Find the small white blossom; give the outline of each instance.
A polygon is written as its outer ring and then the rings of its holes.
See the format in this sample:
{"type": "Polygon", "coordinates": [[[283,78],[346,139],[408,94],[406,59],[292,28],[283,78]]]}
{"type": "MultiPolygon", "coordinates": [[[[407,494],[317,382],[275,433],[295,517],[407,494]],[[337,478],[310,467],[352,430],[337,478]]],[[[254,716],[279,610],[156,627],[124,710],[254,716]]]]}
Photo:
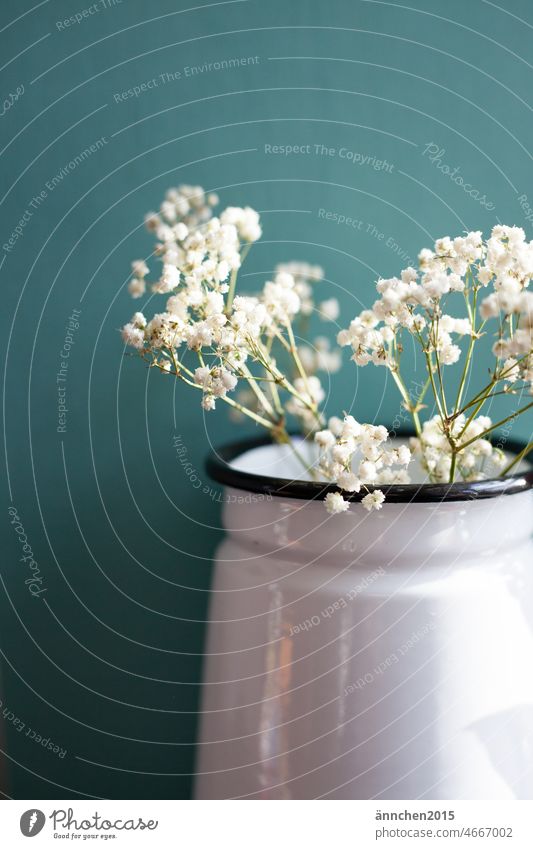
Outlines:
{"type": "Polygon", "coordinates": [[[340,309],[338,300],[335,298],[331,298],[320,303],[318,307],[318,311],[321,318],[328,321],[335,321],[339,317],[340,309]]]}
{"type": "Polygon", "coordinates": [[[383,492],[379,489],[367,494],[362,500],[362,504],[364,508],[368,511],[376,510],[380,510],[385,500],[385,496],[383,492]]]}
{"type": "Polygon", "coordinates": [[[335,436],[330,430],[327,429],[316,432],[314,436],[315,442],[322,448],[328,448],[335,444],[335,436]]]}
{"type": "Polygon", "coordinates": [[[276,320],[284,324],[294,317],[299,310],[300,306],[300,299],[295,290],[294,278],[290,274],[283,272],[279,272],[273,281],[269,281],[265,284],[262,296],[262,300],[269,314],[276,320]]]}
{"type": "Polygon", "coordinates": [[[122,329],[122,337],[125,344],[138,349],[142,349],[144,345],[144,332],[133,324],[128,322],[122,329]]]}
{"type": "Polygon", "coordinates": [[[340,488],[345,491],[350,492],[359,492],[361,488],[361,482],[355,473],[346,471],[339,475],[337,482],[340,488]]]}
{"type": "Polygon", "coordinates": [[[502,376],[504,376],[504,379],[511,383],[516,382],[520,375],[520,368],[516,359],[512,357],[506,359],[503,365],[502,372],[502,376]]]}
{"type": "Polygon", "coordinates": [[[224,224],[230,224],[235,226],[241,239],[251,243],[256,241],[262,236],[258,213],[250,207],[241,208],[237,207],[229,207],[221,214],[221,222],[224,224]]]}
{"type": "Polygon", "coordinates": [[[340,370],[342,364],[341,351],[336,348],[332,349],[330,341],[325,337],[319,336],[314,339],[313,346],[304,345],[298,346],[298,351],[302,363],[307,373],[312,374],[319,371],[329,374],[333,374],[340,370]]]}
{"type": "Polygon", "coordinates": [[[343,499],[341,493],[336,492],[332,493],[328,493],[324,500],[327,512],[332,515],[342,513],[349,509],[349,502],[343,499]]]}
{"type": "MultiPolygon", "coordinates": [[[[320,479],[335,483],[340,490],[327,496],[326,507],[330,513],[344,512],[350,505],[341,493],[361,493],[364,509],[380,509],[385,496],[380,488],[370,492],[367,488],[408,484],[411,453],[407,446],[391,442],[385,427],[362,423],[351,414],[326,420],[321,409],[326,394],[317,373],[333,374],[341,367],[341,353],[326,336],[300,339],[313,315],[336,322],[341,312],[336,298],[316,299],[316,286],[325,278],[322,268],[297,261],[280,265],[258,293],[244,295],[235,289],[238,271],[252,243],[262,236],[258,212],[249,207],[228,207],[217,216],[212,214],[219,198],[198,186],[184,185],[168,190],[158,212],[149,213],[145,220],[156,241],[153,254],[160,265],[151,290],[166,297],[166,311],[157,312],[148,322],[140,311],[121,330],[123,342],[137,350],[149,366],[175,376],[196,389],[204,410],[213,410],[218,399],[234,404],[228,394],[239,388],[243,414],[270,429],[281,442],[288,440],[286,416],[295,415],[305,435],[314,434],[317,455],[316,470],[320,479]]],[[[523,228],[496,224],[486,242],[479,230],[454,237],[444,236],[419,254],[419,268],[405,267],[398,275],[376,281],[377,300],[337,333],[337,344],[351,349],[351,358],[360,368],[371,364],[388,368],[401,393],[402,408],[413,414],[418,435],[410,444],[431,482],[476,481],[505,467],[504,452],[491,446],[492,422],[487,416],[475,415],[495,394],[513,398],[533,391],[533,242],[527,242],[523,228]],[[489,370],[489,388],[465,401],[471,383],[473,351],[485,335],[496,359],[489,370]],[[408,349],[413,349],[426,369],[426,377],[412,386],[400,370],[408,349]],[[448,389],[447,369],[452,371],[452,387],[448,389]],[[455,316],[457,304],[465,312],[455,316]]],[[[144,259],[133,261],[128,289],[133,298],[144,297],[149,269],[144,259]]]]}
{"type": "Polygon", "coordinates": [[[140,278],[144,278],[149,272],[149,268],[144,260],[138,259],[140,260],[134,260],[131,264],[132,271],[134,276],[140,278]]]}
{"type": "Polygon", "coordinates": [[[142,297],[145,293],[146,289],[146,285],[144,279],[135,277],[128,283],[128,291],[132,298],[136,299],[142,297]]]}

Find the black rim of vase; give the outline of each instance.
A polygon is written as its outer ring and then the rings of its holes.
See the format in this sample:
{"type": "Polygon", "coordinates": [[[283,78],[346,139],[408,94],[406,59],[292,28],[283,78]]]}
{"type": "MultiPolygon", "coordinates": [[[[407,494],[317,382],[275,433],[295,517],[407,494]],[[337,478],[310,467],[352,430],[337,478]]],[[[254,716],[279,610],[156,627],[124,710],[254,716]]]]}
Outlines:
{"type": "MultiPolygon", "coordinates": [[[[211,450],[206,461],[206,471],[213,480],[226,486],[254,493],[304,500],[323,500],[328,493],[340,491],[336,485],[322,482],[293,480],[241,471],[232,467],[231,463],[246,452],[272,443],[271,439],[267,436],[247,438],[232,442],[217,450],[211,450]]],[[[533,488],[533,469],[504,477],[472,482],[458,482],[451,484],[398,484],[376,487],[369,486],[365,491],[358,494],[343,493],[346,499],[353,502],[359,502],[367,492],[379,488],[385,493],[387,503],[424,503],[470,501],[520,493],[533,488]]],[[[525,444],[506,440],[505,450],[516,455],[525,449],[525,444]]],[[[409,438],[413,432],[397,431],[396,437],[409,438]]],[[[526,457],[533,455],[533,450],[526,457]]]]}

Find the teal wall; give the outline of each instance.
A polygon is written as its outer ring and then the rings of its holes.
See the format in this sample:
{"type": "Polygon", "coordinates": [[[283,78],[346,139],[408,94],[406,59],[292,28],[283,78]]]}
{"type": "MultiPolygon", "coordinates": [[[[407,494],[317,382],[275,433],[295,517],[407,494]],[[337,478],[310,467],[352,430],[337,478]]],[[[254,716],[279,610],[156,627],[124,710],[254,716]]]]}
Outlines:
{"type": "MultiPolygon", "coordinates": [[[[222,411],[204,418],[194,399],[124,355],[117,330],[133,311],[125,289],[131,259],[151,252],[151,240],[142,227],[143,214],[158,204],[166,188],[185,180],[218,192],[224,204],[250,204],[263,212],[264,237],[247,260],[244,279],[251,287],[278,262],[294,258],[322,263],[348,317],[372,300],[374,278],[396,272],[437,236],[490,227],[498,221],[531,228],[522,194],[531,202],[531,45],[533,10],[528,0],[496,4],[479,0],[413,0],[413,4],[351,0],[248,0],[232,2],[109,0],[67,28],[61,21],[92,7],[89,2],[1,0],[2,100],[20,94],[1,117],[1,336],[6,359],[4,404],[7,468],[4,508],[0,608],[5,793],[20,798],[108,797],[181,798],[190,794],[202,654],[213,551],[221,537],[218,489],[205,494],[191,486],[175,453],[174,438],[179,435],[202,482],[206,438],[219,445],[235,433],[222,411]],[[58,374],[68,318],[81,310],[66,370],[66,432],[58,433],[58,374]],[[185,69],[233,57],[258,57],[239,69],[188,75],[185,69]],[[309,152],[286,156],[265,152],[266,145],[309,145],[309,152]],[[320,218],[320,209],[355,218],[361,225],[351,227],[320,218]],[[100,138],[98,149],[72,170],[67,163],[100,138]],[[438,159],[472,186],[470,195],[439,167],[438,159]],[[31,571],[25,556],[38,562],[42,584],[26,584],[31,571]],[[125,100],[117,95],[155,79],[158,83],[125,100]],[[30,548],[23,550],[14,527],[20,519],[30,548]],[[367,159],[354,165],[339,153],[343,148],[367,159]],[[433,162],[426,151],[431,143],[443,152],[433,162]],[[45,748],[35,735],[60,746],[60,752],[45,748]],[[8,242],[23,215],[21,235],[8,242]],[[315,145],[334,150],[334,154],[315,153],[315,145]]],[[[398,409],[398,399],[382,370],[356,370],[347,363],[328,400],[331,412],[352,406],[359,417],[391,421],[398,409]]],[[[514,426],[518,437],[530,432],[531,421],[514,426]]]]}

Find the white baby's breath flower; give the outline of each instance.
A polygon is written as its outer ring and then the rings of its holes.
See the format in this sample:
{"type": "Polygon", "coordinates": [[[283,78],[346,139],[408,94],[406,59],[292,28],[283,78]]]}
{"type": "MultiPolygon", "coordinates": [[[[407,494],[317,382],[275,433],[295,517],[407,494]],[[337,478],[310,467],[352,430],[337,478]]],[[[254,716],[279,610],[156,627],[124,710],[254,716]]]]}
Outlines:
{"type": "Polygon", "coordinates": [[[187,226],[182,222],[180,222],[173,228],[175,237],[178,242],[183,242],[189,234],[189,230],[187,226]]]}
{"type": "Polygon", "coordinates": [[[339,317],[340,309],[338,300],[335,298],[331,298],[322,302],[318,306],[318,311],[321,318],[328,321],[335,321],[339,317]]]}
{"type": "Polygon", "coordinates": [[[411,452],[405,444],[392,449],[385,448],[389,435],[385,427],[366,424],[360,424],[352,415],[346,415],[343,421],[339,419],[330,419],[328,429],[315,435],[315,440],[321,449],[317,467],[325,479],[335,481],[344,492],[358,492],[369,485],[384,484],[404,484],[410,482],[406,467],[411,461],[411,452]]]}
{"type": "Polygon", "coordinates": [[[142,312],[136,312],[133,316],[131,322],[137,327],[143,329],[147,326],[147,320],[142,312]]]}
{"type": "Polygon", "coordinates": [[[340,488],[345,491],[352,492],[359,492],[361,488],[361,482],[355,473],[347,471],[338,476],[337,481],[340,488]]]}
{"type": "Polygon", "coordinates": [[[142,349],[144,345],[144,331],[132,323],[127,323],[122,329],[122,338],[125,344],[138,349],[142,349]]]}
{"type": "Polygon", "coordinates": [[[151,232],[155,232],[161,223],[159,216],[154,212],[149,212],[145,217],[144,222],[147,230],[151,232]]]}
{"type": "Polygon", "coordinates": [[[314,339],[313,346],[302,345],[298,346],[298,352],[302,363],[307,374],[312,374],[318,371],[322,371],[331,374],[336,373],[342,366],[341,352],[337,349],[332,349],[330,341],[325,337],[319,336],[314,339]]]}
{"type": "Polygon", "coordinates": [[[519,378],[520,374],[520,368],[516,359],[511,357],[506,359],[503,365],[502,370],[502,375],[506,381],[510,383],[514,383],[519,378]]]}
{"type": "Polygon", "coordinates": [[[153,292],[164,294],[172,291],[179,285],[180,275],[178,270],[174,265],[166,264],[163,267],[163,271],[160,280],[152,286],[153,292]]]}
{"type": "Polygon", "coordinates": [[[377,489],[372,492],[368,493],[362,500],[362,504],[364,508],[368,511],[376,510],[380,510],[385,500],[384,494],[381,490],[377,489]]]}
{"type": "Polygon", "coordinates": [[[364,431],[364,427],[351,415],[346,415],[342,422],[340,434],[345,439],[359,439],[362,435],[364,431]]]}
{"type": "Polygon", "coordinates": [[[361,481],[365,484],[372,484],[376,482],[378,473],[377,468],[375,463],[369,460],[365,460],[360,463],[359,469],[359,474],[361,481]]]}
{"type": "Polygon", "coordinates": [[[230,224],[236,227],[241,239],[251,243],[256,241],[261,237],[262,233],[259,216],[257,212],[250,207],[241,208],[239,207],[229,207],[222,212],[220,219],[223,224],[230,224]]]}
{"type": "Polygon", "coordinates": [[[211,373],[209,368],[205,367],[200,367],[195,370],[194,374],[194,378],[196,383],[201,386],[205,389],[207,389],[209,385],[211,377],[211,373]]]}
{"type": "Polygon", "coordinates": [[[342,432],[343,424],[343,420],[338,417],[333,417],[329,418],[328,423],[328,427],[331,432],[336,436],[340,436],[342,432]]]}
{"type": "Polygon", "coordinates": [[[131,264],[132,271],[134,276],[139,278],[143,278],[149,273],[149,269],[145,261],[141,259],[137,259],[139,260],[134,260],[131,264]]]}
{"type": "Polygon", "coordinates": [[[441,364],[446,365],[452,365],[458,361],[460,357],[461,353],[461,349],[457,345],[451,344],[446,344],[442,346],[439,352],[439,357],[441,364]]]}
{"type": "MultiPolygon", "coordinates": [[[[219,198],[197,186],[181,185],[168,191],[158,213],[149,213],[145,223],[156,239],[154,254],[161,267],[152,288],[155,294],[166,294],[166,312],[158,312],[148,321],[139,312],[121,329],[123,341],[137,350],[149,366],[175,375],[197,390],[204,410],[214,410],[217,399],[236,405],[227,394],[244,386],[242,413],[272,431],[282,442],[289,439],[284,427],[287,414],[295,416],[305,434],[314,434],[319,478],[336,483],[340,491],[329,494],[325,504],[330,513],[343,512],[349,507],[341,492],[365,492],[362,502],[366,509],[380,509],[385,495],[380,489],[368,493],[368,487],[408,484],[411,453],[407,446],[392,443],[385,427],[361,423],[351,415],[329,419],[327,429],[321,407],[326,395],[316,372],[334,373],[341,365],[340,351],[323,335],[310,342],[299,338],[313,313],[329,321],[336,321],[340,311],[336,298],[317,301],[314,290],[325,274],[320,267],[298,262],[282,264],[256,295],[243,295],[235,291],[237,273],[251,244],[262,235],[258,213],[249,207],[227,207],[219,217],[212,215],[219,198]]],[[[413,414],[418,434],[411,446],[432,483],[482,479],[493,468],[504,468],[503,453],[491,446],[492,421],[485,416],[469,417],[495,394],[511,397],[533,392],[533,293],[529,288],[533,273],[533,242],[527,242],[523,228],[496,225],[485,242],[479,230],[452,237],[444,236],[419,254],[419,270],[407,266],[396,276],[376,281],[377,299],[337,333],[338,346],[351,348],[351,359],[360,367],[372,364],[387,367],[401,392],[402,408],[413,414]],[[474,396],[474,405],[465,401],[472,374],[473,351],[480,336],[486,336],[496,358],[486,398],[474,396]],[[413,389],[400,370],[400,355],[410,346],[421,352],[427,378],[413,389]],[[444,366],[450,366],[456,383],[449,394],[444,366]],[[421,421],[436,403],[438,416],[421,421]],[[465,354],[464,372],[453,368],[465,354]],[[456,317],[454,305],[465,308],[464,314],[456,317]]],[[[146,261],[134,260],[128,290],[135,299],[144,296],[149,270],[146,261]]]]}
{"type": "Polygon", "coordinates": [[[131,279],[128,285],[128,291],[132,298],[136,299],[141,297],[145,294],[146,288],[146,284],[144,279],[135,277],[131,279]]]}
{"type": "Polygon", "coordinates": [[[327,512],[332,515],[342,513],[349,509],[349,502],[343,499],[342,494],[338,492],[328,493],[325,498],[324,501],[327,512]]]}
{"type": "Polygon", "coordinates": [[[335,437],[333,433],[328,429],[324,429],[315,433],[314,438],[315,442],[322,448],[328,448],[335,444],[335,437]]]}
{"type": "Polygon", "coordinates": [[[294,279],[288,273],[280,272],[276,276],[274,281],[269,281],[265,284],[262,295],[262,300],[269,314],[276,320],[285,324],[296,315],[300,307],[300,299],[295,289],[294,279]]]}

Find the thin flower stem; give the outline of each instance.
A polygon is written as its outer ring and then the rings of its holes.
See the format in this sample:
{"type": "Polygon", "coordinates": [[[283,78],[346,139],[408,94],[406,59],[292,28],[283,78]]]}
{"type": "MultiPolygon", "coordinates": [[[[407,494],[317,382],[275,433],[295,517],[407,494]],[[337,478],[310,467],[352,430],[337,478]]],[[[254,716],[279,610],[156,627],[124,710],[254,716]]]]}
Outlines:
{"type": "Polygon", "coordinates": [[[533,400],[521,409],[511,414],[505,418],[481,432],[480,434],[457,447],[458,452],[463,450],[471,444],[482,438],[507,422],[516,418],[525,412],[533,406],[533,400]]]}
{"type": "MultiPolygon", "coordinates": [[[[247,381],[262,405],[266,402],[268,412],[272,415],[273,421],[271,422],[228,396],[221,396],[221,400],[267,429],[271,432],[274,440],[281,443],[288,444],[294,454],[303,467],[312,477],[316,478],[315,470],[310,466],[299,452],[284,425],[284,412],[280,403],[277,418],[270,403],[262,391],[255,382],[256,378],[250,373],[248,368],[243,364],[241,368],[247,381]]],[[[202,389],[199,385],[183,377],[179,372],[180,364],[175,357],[175,353],[171,350],[170,352],[176,368],[176,376],[198,389],[202,389]]],[[[198,352],[199,361],[204,366],[204,360],[201,352],[198,352]]],[[[194,378],[193,372],[188,373],[194,378]]],[[[293,394],[299,395],[294,389],[293,394]]],[[[266,379],[260,377],[256,380],[266,379]]],[[[281,376],[286,383],[285,378],[281,376]]]]}
{"type": "MultiPolygon", "coordinates": [[[[246,379],[251,389],[254,393],[263,409],[270,415],[275,422],[276,420],[276,416],[270,403],[260,388],[255,383],[256,378],[253,377],[246,365],[243,364],[239,367],[243,375],[244,379],[246,379]]],[[[198,352],[199,360],[202,366],[205,366],[204,358],[201,352],[198,352]]],[[[223,361],[227,362],[225,357],[223,361]]]]}
{"type": "Polygon", "coordinates": [[[280,332],[276,329],[275,328],[273,332],[275,337],[280,342],[288,353],[291,353],[291,348],[288,342],[287,341],[280,332]]]}
{"type": "MultiPolygon", "coordinates": [[[[455,413],[452,418],[456,418],[481,401],[481,406],[488,400],[500,394],[509,394],[505,389],[497,393],[491,391],[498,383],[505,379],[505,376],[513,370],[514,366],[510,366],[492,378],[491,382],[476,394],[477,395],[455,413]]],[[[531,354],[527,354],[517,359],[517,365],[531,354]]],[[[472,417],[470,417],[469,424],[472,419],[472,417]]]]}
{"type": "MultiPolygon", "coordinates": [[[[219,399],[240,412],[271,432],[277,432],[278,436],[276,440],[289,445],[289,446],[303,467],[305,471],[310,473],[312,477],[316,477],[314,469],[310,466],[297,449],[290,435],[284,428],[280,428],[280,423],[275,421],[271,422],[243,405],[227,396],[224,396],[219,399]]],[[[197,390],[202,390],[201,386],[186,378],[180,372],[179,365],[176,371],[172,372],[167,372],[157,363],[152,364],[166,373],[172,374],[176,377],[197,390]]]]}
{"type": "Polygon", "coordinates": [[[413,406],[410,396],[404,382],[397,369],[390,369],[391,374],[398,387],[405,404],[413,419],[417,435],[420,436],[421,430],[421,425],[418,413],[413,406]]]}
{"type": "MultiPolygon", "coordinates": [[[[200,385],[189,379],[184,376],[178,362],[173,355],[172,359],[174,366],[175,371],[168,371],[161,366],[158,362],[154,360],[150,365],[151,368],[158,368],[162,373],[166,374],[170,374],[196,389],[201,390],[202,388],[200,385]]],[[[147,359],[144,356],[143,359],[147,359]]]]}
{"type": "Polygon", "coordinates": [[[436,350],[435,355],[437,371],[439,382],[441,397],[442,406],[445,418],[448,419],[447,405],[442,374],[440,361],[439,356],[436,350]]]}
{"type": "Polygon", "coordinates": [[[437,407],[441,421],[444,427],[445,419],[442,408],[434,378],[433,373],[433,364],[431,354],[426,351],[424,353],[425,355],[430,382],[437,407]]]}
{"type": "Polygon", "coordinates": [[[474,406],[483,398],[489,394],[498,381],[497,380],[493,380],[488,384],[479,392],[467,403],[463,405],[460,409],[455,412],[450,416],[450,420],[454,420],[464,413],[473,406],[474,406]]]}
{"type": "Polygon", "coordinates": [[[225,312],[228,316],[231,310],[235,292],[238,273],[238,269],[233,269],[231,273],[228,293],[226,303],[225,312]]]}
{"type": "Polygon", "coordinates": [[[476,401],[474,408],[472,412],[467,419],[463,427],[458,435],[459,440],[460,439],[478,414],[484,405],[490,398],[494,397],[493,393],[489,391],[485,396],[476,401]]]}
{"type": "MultiPolygon", "coordinates": [[[[488,392],[485,397],[478,401],[473,412],[469,417],[457,438],[463,437],[462,436],[486,402],[501,395],[518,394],[517,392],[510,393],[506,390],[502,390],[497,392],[488,392]]],[[[527,387],[523,386],[522,391],[527,387]]],[[[468,407],[464,408],[468,410],[468,407]]]]}
{"type": "Polygon", "coordinates": [[[476,331],[475,326],[475,321],[477,302],[477,288],[474,291],[473,304],[470,308],[470,303],[468,298],[466,298],[471,322],[471,335],[464,368],[462,374],[459,387],[455,405],[454,406],[454,413],[456,413],[461,403],[467,378],[472,360],[473,352],[476,339],[475,335],[476,331]]]}
{"type": "MultiPolygon", "coordinates": [[[[272,433],[274,440],[283,443],[288,444],[295,455],[306,471],[310,471],[314,477],[314,471],[308,464],[296,448],[290,435],[286,430],[283,424],[283,410],[281,407],[281,418],[277,419],[271,406],[262,392],[253,381],[253,377],[250,374],[250,379],[246,378],[252,390],[257,389],[269,407],[274,420],[271,422],[233,399],[226,395],[221,397],[221,400],[262,426],[266,428],[272,433]]],[[[199,353],[200,363],[204,362],[201,353],[199,353]]],[[[201,387],[186,380],[186,382],[199,388],[201,387]]],[[[260,397],[257,398],[263,403],[260,397]]],[[[244,365],[244,369],[249,370],[244,365]]]]}
{"type": "Polygon", "coordinates": [[[256,381],[246,365],[243,363],[240,368],[248,382],[249,386],[256,396],[263,409],[276,421],[276,415],[270,402],[264,393],[258,385],[256,381]]]}
{"type": "Polygon", "coordinates": [[[264,427],[271,431],[276,428],[276,422],[271,422],[240,404],[227,396],[224,396],[220,399],[243,414],[249,417],[264,427]]]}
{"type": "MultiPolygon", "coordinates": [[[[429,385],[431,386],[434,397],[443,428],[444,430],[445,420],[433,374],[433,363],[431,354],[428,349],[427,344],[425,343],[420,331],[416,329],[416,335],[426,361],[429,385]]],[[[428,387],[424,387],[423,394],[424,396],[428,387]]]]}
{"type": "MultiPolygon", "coordinates": [[[[183,372],[187,373],[190,377],[194,377],[193,373],[182,364],[176,357],[173,349],[168,349],[174,365],[174,372],[167,372],[156,362],[151,364],[163,372],[172,374],[177,378],[194,388],[203,391],[202,386],[184,376],[183,372]]],[[[268,429],[271,430],[276,426],[276,422],[270,422],[227,396],[223,396],[218,400],[221,400],[238,410],[242,413],[268,429]]],[[[203,366],[204,361],[200,352],[198,352],[199,359],[203,366]]]]}
{"type": "MultiPolygon", "coordinates": [[[[284,417],[285,413],[280,398],[278,388],[279,379],[273,375],[271,377],[265,376],[259,377],[256,379],[269,383],[268,387],[270,392],[275,410],[280,418],[284,417]]],[[[266,364],[270,360],[273,337],[269,337],[266,346],[256,339],[256,346],[260,356],[259,360],[265,371],[266,375],[271,374],[266,364]]]]}
{"type": "Polygon", "coordinates": [[[166,374],[171,374],[188,385],[198,390],[202,390],[202,387],[185,377],[183,375],[180,371],[168,372],[161,367],[157,363],[153,365],[158,368],[166,374]]]}
{"type": "Polygon", "coordinates": [[[439,336],[439,319],[437,314],[436,319],[434,319],[435,325],[433,329],[434,335],[434,342],[436,366],[439,383],[442,409],[445,419],[448,418],[446,397],[445,394],[443,379],[437,344],[439,336]]]}
{"type": "MultiPolygon", "coordinates": [[[[165,349],[169,354],[175,369],[175,372],[170,372],[188,384],[196,388],[201,388],[194,380],[194,374],[176,358],[174,349],[170,348],[169,349],[165,349]],[[192,379],[190,380],[184,379],[182,372],[184,372],[192,379]]],[[[157,367],[161,371],[167,373],[165,369],[163,369],[155,359],[153,359],[150,367],[157,367]]],[[[146,360],[145,356],[141,354],[141,357],[146,360]]]]}
{"type": "Polygon", "coordinates": [[[306,390],[310,397],[311,397],[308,384],[308,376],[304,369],[299,356],[292,327],[290,320],[287,320],[287,328],[290,344],[290,350],[299,373],[304,383],[306,390]]]}
{"type": "Polygon", "coordinates": [[[227,295],[225,311],[227,315],[230,312],[235,294],[238,273],[251,248],[251,243],[247,243],[241,253],[241,263],[239,268],[233,269],[231,273],[228,293],[227,295]]]}
{"type": "Polygon", "coordinates": [[[245,380],[252,380],[258,382],[262,382],[271,384],[275,384],[278,382],[274,378],[261,375],[254,375],[250,374],[245,376],[245,380]]]}
{"type": "Polygon", "coordinates": [[[475,408],[466,421],[464,426],[458,436],[460,439],[464,433],[487,401],[490,400],[500,394],[508,394],[503,391],[496,393],[491,390],[503,379],[506,372],[502,372],[497,378],[494,378],[491,384],[489,384],[488,389],[482,397],[480,392],[471,404],[467,405],[464,409],[468,409],[472,404],[475,408]]]}
{"type": "Polygon", "coordinates": [[[457,451],[452,451],[451,460],[449,483],[454,483],[455,474],[457,458],[457,451]]]}
{"type": "Polygon", "coordinates": [[[520,453],[516,455],[512,461],[505,467],[501,473],[502,477],[506,475],[528,455],[533,449],[533,442],[529,442],[525,447],[520,453]]]}
{"type": "Polygon", "coordinates": [[[428,377],[420,394],[418,397],[416,407],[420,406],[425,396],[427,391],[430,386],[430,381],[429,377],[428,377]]]}
{"type": "Polygon", "coordinates": [[[289,445],[292,451],[306,472],[310,474],[313,479],[317,481],[317,471],[313,466],[309,464],[296,446],[290,434],[283,428],[281,439],[277,440],[280,442],[289,445]]]}
{"type": "Polygon", "coordinates": [[[285,376],[279,373],[279,385],[287,391],[313,414],[319,424],[321,424],[320,414],[315,403],[311,402],[301,395],[288,380],[285,376]]]}
{"type": "MultiPolygon", "coordinates": [[[[263,355],[260,349],[256,347],[256,356],[263,366],[274,378],[277,383],[294,397],[312,413],[320,425],[321,423],[320,414],[315,403],[311,402],[302,395],[290,382],[283,373],[279,371],[267,357],[263,355]]],[[[276,337],[290,350],[287,342],[280,335],[276,337]]]]}
{"type": "Polygon", "coordinates": [[[269,382],[269,388],[274,406],[279,416],[282,417],[284,414],[283,406],[282,406],[277,385],[277,381],[271,378],[262,378],[269,382]]]}

